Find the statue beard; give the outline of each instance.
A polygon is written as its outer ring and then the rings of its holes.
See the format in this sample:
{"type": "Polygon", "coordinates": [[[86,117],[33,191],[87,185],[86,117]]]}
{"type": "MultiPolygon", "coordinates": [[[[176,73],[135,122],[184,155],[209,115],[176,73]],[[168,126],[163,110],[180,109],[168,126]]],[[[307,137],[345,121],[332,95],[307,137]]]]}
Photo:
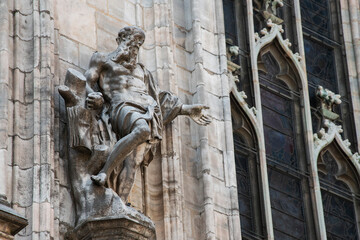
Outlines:
{"type": "Polygon", "coordinates": [[[114,56],[110,59],[113,59],[111,60],[120,64],[126,68],[132,71],[133,70],[137,67],[136,66],[137,55],[131,53],[131,46],[122,47],[124,46],[120,47],[114,52],[114,56]]]}

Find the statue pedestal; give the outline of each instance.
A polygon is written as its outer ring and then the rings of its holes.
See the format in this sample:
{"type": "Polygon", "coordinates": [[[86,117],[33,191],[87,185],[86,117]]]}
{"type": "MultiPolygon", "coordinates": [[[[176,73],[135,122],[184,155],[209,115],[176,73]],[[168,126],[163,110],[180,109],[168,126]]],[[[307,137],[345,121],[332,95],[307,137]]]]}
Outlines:
{"type": "Polygon", "coordinates": [[[0,199],[0,239],[3,240],[12,240],[17,233],[24,228],[25,228],[28,223],[28,221],[24,218],[15,212],[8,204],[8,203],[0,199]]]}
{"type": "Polygon", "coordinates": [[[142,223],[125,217],[123,218],[104,218],[98,219],[88,220],[82,223],[75,228],[73,232],[73,238],[79,240],[156,240],[155,227],[145,222],[142,223]]]}

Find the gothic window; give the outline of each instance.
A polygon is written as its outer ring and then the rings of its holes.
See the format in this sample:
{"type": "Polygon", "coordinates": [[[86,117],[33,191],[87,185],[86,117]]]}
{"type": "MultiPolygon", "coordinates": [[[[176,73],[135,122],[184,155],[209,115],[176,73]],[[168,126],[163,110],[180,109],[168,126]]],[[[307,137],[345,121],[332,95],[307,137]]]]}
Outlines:
{"type": "Polygon", "coordinates": [[[260,201],[261,197],[260,192],[259,167],[257,146],[257,142],[255,141],[254,132],[245,115],[234,99],[231,100],[232,111],[233,135],[234,141],[235,159],[238,196],[242,234],[242,239],[264,239],[263,220],[264,218],[262,214],[263,208],[260,201]]]}
{"type": "Polygon", "coordinates": [[[323,151],[318,162],[319,175],[324,214],[327,236],[328,239],[342,239],[347,240],[354,239],[358,239],[358,228],[355,213],[356,204],[359,200],[357,175],[346,159],[339,152],[333,143],[333,146],[323,151]],[[352,187],[355,191],[350,189],[349,185],[353,185],[352,187]]]}
{"type": "Polygon", "coordinates": [[[356,139],[353,133],[354,123],[352,116],[352,108],[348,92],[348,77],[346,73],[346,63],[344,54],[344,46],[341,25],[339,22],[339,15],[340,3],[336,0],[300,0],[303,31],[304,37],[304,44],[309,91],[311,103],[313,126],[313,131],[316,132],[320,129],[322,120],[321,115],[317,110],[318,105],[316,95],[316,89],[319,85],[341,95],[343,103],[335,110],[341,117],[339,124],[344,125],[344,138],[349,140],[353,143],[352,147],[356,146],[356,139]]]}
{"type": "Polygon", "coordinates": [[[237,68],[241,70],[236,72],[239,80],[236,84],[239,91],[244,91],[248,97],[248,105],[253,106],[253,96],[250,62],[250,57],[248,37],[248,25],[246,15],[246,0],[223,0],[223,5],[225,28],[225,33],[226,43],[228,51],[231,46],[235,46],[239,47],[239,56],[231,56],[229,60],[233,63],[235,63],[237,68]]]}
{"type": "Polygon", "coordinates": [[[311,205],[309,197],[308,177],[309,175],[306,165],[306,157],[304,153],[304,140],[302,136],[302,120],[300,108],[300,94],[290,70],[284,61],[282,69],[277,61],[270,51],[261,55],[261,60],[259,64],[259,73],[264,130],[266,154],[268,170],[268,177],[275,239],[306,239],[313,234],[313,228],[311,212],[311,205]]]}

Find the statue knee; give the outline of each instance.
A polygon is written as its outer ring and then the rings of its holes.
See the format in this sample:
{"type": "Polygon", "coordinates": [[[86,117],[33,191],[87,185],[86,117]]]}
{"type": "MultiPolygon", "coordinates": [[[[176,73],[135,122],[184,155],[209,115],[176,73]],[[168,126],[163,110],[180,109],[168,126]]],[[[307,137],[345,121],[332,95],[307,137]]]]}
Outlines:
{"type": "Polygon", "coordinates": [[[139,138],[140,138],[144,141],[145,141],[150,137],[151,133],[151,131],[149,126],[144,120],[142,124],[137,124],[136,129],[135,127],[134,131],[139,138]]]}

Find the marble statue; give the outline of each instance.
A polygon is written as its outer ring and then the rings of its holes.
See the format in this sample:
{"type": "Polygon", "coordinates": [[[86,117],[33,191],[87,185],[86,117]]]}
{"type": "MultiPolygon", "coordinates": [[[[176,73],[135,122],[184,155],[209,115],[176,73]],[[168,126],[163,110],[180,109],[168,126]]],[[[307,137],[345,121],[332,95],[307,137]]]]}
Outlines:
{"type": "Polygon", "coordinates": [[[206,114],[208,107],[202,104],[186,105],[170,92],[160,90],[149,71],[141,63],[137,63],[137,57],[139,50],[145,39],[145,34],[143,30],[137,27],[126,27],[120,30],[116,39],[118,46],[116,50],[108,54],[95,52],[90,61],[89,68],[84,75],[72,69],[68,70],[64,86],[59,86],[59,91],[65,102],[67,110],[69,139],[69,168],[77,213],[77,225],[93,219],[103,219],[124,216],[153,230],[152,221],[128,206],[124,205],[133,186],[136,172],[141,164],[149,164],[162,138],[162,127],[179,115],[187,115],[200,125],[208,125],[211,121],[211,117],[206,114]]]}

